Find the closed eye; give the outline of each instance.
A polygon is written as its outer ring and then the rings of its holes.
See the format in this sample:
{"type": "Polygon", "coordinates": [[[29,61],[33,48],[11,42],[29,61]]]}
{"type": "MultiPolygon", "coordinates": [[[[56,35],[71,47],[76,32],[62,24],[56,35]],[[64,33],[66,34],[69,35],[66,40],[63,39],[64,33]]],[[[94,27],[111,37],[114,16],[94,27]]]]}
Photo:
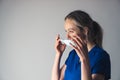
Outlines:
{"type": "Polygon", "coordinates": [[[69,33],[73,33],[75,31],[68,31],[69,33]]]}
{"type": "Polygon", "coordinates": [[[65,32],[69,33],[73,33],[74,31],[73,30],[67,31],[65,29],[65,32]]]}

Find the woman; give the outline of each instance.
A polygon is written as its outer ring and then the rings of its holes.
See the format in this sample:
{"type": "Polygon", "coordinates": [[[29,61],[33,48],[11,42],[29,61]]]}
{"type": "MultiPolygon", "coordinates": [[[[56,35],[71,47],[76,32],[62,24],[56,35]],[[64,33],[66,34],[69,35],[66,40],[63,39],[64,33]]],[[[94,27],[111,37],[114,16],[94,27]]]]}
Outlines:
{"type": "Polygon", "coordinates": [[[52,71],[52,80],[106,80],[110,79],[111,75],[110,70],[111,70],[110,65],[110,58],[106,51],[102,48],[102,38],[103,38],[102,34],[102,30],[100,26],[97,22],[93,21],[91,17],[85,12],[80,10],[77,10],[72,12],[65,17],[65,23],[64,27],[67,35],[66,35],[68,39],[74,42],[76,44],[74,45],[71,44],[72,49],[73,48],[72,52],[71,50],[68,57],[66,60],[65,64],[60,69],[60,63],[62,55],[66,47],[67,46],[60,41],[60,37],[61,36],[57,35],[55,45],[56,54],[52,71]]]}

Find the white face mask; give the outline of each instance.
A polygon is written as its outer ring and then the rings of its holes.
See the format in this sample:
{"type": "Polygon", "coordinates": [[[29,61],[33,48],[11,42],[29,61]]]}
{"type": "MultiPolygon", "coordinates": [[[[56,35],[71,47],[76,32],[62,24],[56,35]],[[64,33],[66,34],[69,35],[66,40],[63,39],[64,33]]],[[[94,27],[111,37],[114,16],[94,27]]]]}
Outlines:
{"type": "Polygon", "coordinates": [[[70,46],[70,43],[75,46],[75,43],[73,41],[69,40],[64,40],[62,39],[60,40],[63,44],[67,44],[65,45],[70,46]]]}

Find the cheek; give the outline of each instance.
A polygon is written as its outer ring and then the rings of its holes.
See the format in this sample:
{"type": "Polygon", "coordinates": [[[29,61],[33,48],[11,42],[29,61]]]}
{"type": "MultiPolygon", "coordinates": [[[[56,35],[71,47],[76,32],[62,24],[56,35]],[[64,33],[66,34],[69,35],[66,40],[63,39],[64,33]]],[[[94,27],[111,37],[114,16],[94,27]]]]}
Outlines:
{"type": "Polygon", "coordinates": [[[71,36],[75,36],[81,34],[77,32],[73,32],[72,34],[71,32],[71,36]]]}
{"type": "Polygon", "coordinates": [[[86,39],[86,35],[83,33],[79,34],[79,35],[83,40],[86,39]]]}
{"type": "Polygon", "coordinates": [[[85,39],[86,37],[86,35],[84,33],[80,32],[79,33],[75,33],[73,36],[73,37],[77,35],[82,39],[85,39]]]}
{"type": "Polygon", "coordinates": [[[68,33],[67,36],[68,39],[70,39],[75,36],[76,36],[76,33],[68,33]]]}
{"type": "Polygon", "coordinates": [[[74,32],[73,36],[77,36],[75,35],[81,36],[84,34],[80,32],[74,32]]]}

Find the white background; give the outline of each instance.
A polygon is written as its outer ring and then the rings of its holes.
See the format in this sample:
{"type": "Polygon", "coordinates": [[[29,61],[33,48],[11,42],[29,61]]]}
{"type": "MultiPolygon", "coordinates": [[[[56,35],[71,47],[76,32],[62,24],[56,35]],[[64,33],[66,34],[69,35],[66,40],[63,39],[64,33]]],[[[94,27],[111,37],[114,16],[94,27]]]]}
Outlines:
{"type": "MultiPolygon", "coordinates": [[[[120,80],[120,61],[120,42],[119,44],[120,38],[120,0],[0,0],[0,80],[50,80],[51,76],[51,71],[54,59],[55,53],[54,48],[55,36],[60,33],[62,38],[65,38],[64,23],[64,17],[69,13],[74,10],[78,9],[83,10],[90,14],[90,16],[100,24],[104,30],[104,35],[103,46],[106,51],[110,54],[111,58],[111,62],[112,66],[111,65],[112,79],[110,80],[120,80]]],[[[72,49],[68,47],[63,56],[61,64],[63,64],[65,60],[68,55],[68,52],[72,49]]]]}

